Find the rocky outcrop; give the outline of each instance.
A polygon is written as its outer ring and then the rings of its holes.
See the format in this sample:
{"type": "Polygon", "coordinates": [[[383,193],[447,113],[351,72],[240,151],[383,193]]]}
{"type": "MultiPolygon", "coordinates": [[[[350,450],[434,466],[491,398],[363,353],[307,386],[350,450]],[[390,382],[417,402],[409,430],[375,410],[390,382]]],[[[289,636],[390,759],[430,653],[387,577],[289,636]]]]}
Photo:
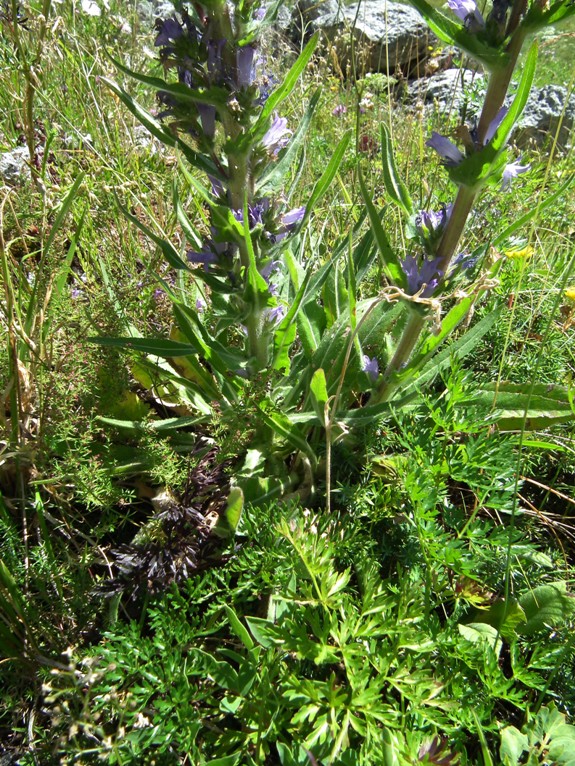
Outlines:
{"type": "Polygon", "coordinates": [[[319,31],[336,51],[342,70],[352,62],[358,72],[383,72],[392,74],[399,69],[408,74],[419,70],[430,54],[430,50],[437,42],[418,12],[408,6],[384,0],[366,0],[347,6],[340,5],[337,11],[324,14],[309,19],[308,28],[309,32],[319,31]]]}

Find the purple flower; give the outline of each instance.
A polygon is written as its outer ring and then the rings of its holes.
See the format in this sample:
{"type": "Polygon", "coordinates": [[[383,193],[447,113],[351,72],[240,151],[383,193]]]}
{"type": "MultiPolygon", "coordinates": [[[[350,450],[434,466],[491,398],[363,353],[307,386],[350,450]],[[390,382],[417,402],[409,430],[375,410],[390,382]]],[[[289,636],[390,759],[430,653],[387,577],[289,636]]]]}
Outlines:
{"type": "Polygon", "coordinates": [[[415,224],[418,233],[425,238],[431,235],[440,233],[446,225],[452,210],[452,204],[442,207],[438,212],[422,210],[416,217],[415,224]]]}
{"type": "Polygon", "coordinates": [[[332,111],[332,115],[338,117],[342,116],[343,115],[347,112],[347,109],[345,105],[341,104],[338,104],[332,111]]]}
{"type": "Polygon", "coordinates": [[[236,55],[237,85],[239,89],[247,88],[253,84],[255,73],[254,57],[255,53],[255,49],[251,44],[238,48],[236,55]]]}
{"type": "Polygon", "coordinates": [[[463,23],[468,32],[475,34],[485,28],[485,21],[482,15],[478,9],[475,0],[448,0],[448,6],[463,23]]]}
{"type": "Polygon", "coordinates": [[[445,137],[434,131],[431,136],[431,138],[426,141],[426,145],[433,149],[445,160],[445,164],[450,167],[454,167],[461,163],[464,159],[463,153],[459,150],[455,144],[445,137]]]}
{"type": "Polygon", "coordinates": [[[280,150],[286,146],[292,133],[287,127],[287,119],[276,115],[270,127],[262,139],[262,144],[272,155],[276,156],[280,150]]]}
{"type": "Polygon", "coordinates": [[[197,109],[199,113],[203,132],[208,139],[213,140],[215,133],[215,122],[216,112],[215,107],[207,104],[197,103],[197,109]]]}
{"type": "MultiPolygon", "coordinates": [[[[248,205],[248,218],[250,230],[259,225],[263,225],[265,216],[270,209],[271,204],[269,198],[264,198],[260,201],[248,205]]],[[[244,220],[243,210],[233,210],[233,214],[237,221],[243,224],[244,220]]]]}
{"type": "Polygon", "coordinates": [[[170,18],[162,20],[158,19],[156,23],[156,29],[158,30],[158,34],[154,43],[156,47],[168,45],[179,38],[183,35],[183,28],[179,22],[174,18],[170,18]]]}
{"type": "Polygon", "coordinates": [[[286,313],[286,308],[282,305],[278,305],[278,306],[271,308],[264,309],[263,314],[265,320],[273,324],[278,324],[282,320],[286,313]]]}
{"type": "Polygon", "coordinates": [[[519,175],[526,172],[531,168],[530,164],[523,166],[518,162],[511,163],[506,166],[503,172],[501,190],[507,190],[511,184],[511,181],[519,175]]]}
{"type": "Polygon", "coordinates": [[[254,11],[253,18],[256,20],[260,21],[264,19],[266,14],[266,9],[261,7],[254,11]]]}
{"type": "Polygon", "coordinates": [[[491,141],[496,132],[507,113],[509,109],[505,106],[502,106],[490,123],[485,134],[484,145],[491,141]]]}
{"type": "Polygon", "coordinates": [[[221,181],[215,177],[208,174],[208,178],[211,184],[212,190],[212,194],[216,197],[223,197],[225,193],[225,189],[221,181]]]}
{"type": "Polygon", "coordinates": [[[302,221],[305,215],[306,208],[304,206],[291,210],[284,214],[281,219],[282,226],[274,236],[274,241],[279,242],[295,229],[298,224],[302,221]]]}
{"type": "Polygon", "coordinates": [[[186,255],[188,262],[195,264],[207,266],[211,264],[216,263],[218,259],[216,254],[211,250],[209,246],[205,246],[201,251],[197,252],[191,250],[187,251],[186,255]]]}
{"type": "Polygon", "coordinates": [[[221,73],[223,69],[223,61],[222,57],[223,49],[226,43],[225,39],[220,40],[209,40],[207,43],[207,66],[209,74],[213,75],[221,73]]]}
{"type": "Polygon", "coordinates": [[[197,298],[195,304],[196,310],[198,313],[202,313],[204,311],[206,306],[204,302],[199,298],[197,298]]]}
{"type": "Polygon", "coordinates": [[[371,358],[367,355],[363,355],[362,360],[362,370],[368,374],[374,383],[379,375],[379,365],[378,361],[376,357],[371,358]]]}
{"type": "Polygon", "coordinates": [[[443,271],[437,267],[441,259],[437,258],[430,260],[424,257],[419,259],[409,254],[400,264],[407,278],[407,291],[410,295],[414,295],[424,288],[421,297],[426,298],[431,296],[438,285],[439,281],[443,275],[443,271]]]}
{"type": "Polygon", "coordinates": [[[289,228],[293,228],[299,223],[303,220],[306,210],[305,205],[300,207],[289,211],[283,215],[281,220],[283,225],[289,228]]]}
{"type": "Polygon", "coordinates": [[[269,280],[271,276],[281,265],[281,261],[272,259],[264,266],[260,270],[261,275],[269,285],[269,280]]]}

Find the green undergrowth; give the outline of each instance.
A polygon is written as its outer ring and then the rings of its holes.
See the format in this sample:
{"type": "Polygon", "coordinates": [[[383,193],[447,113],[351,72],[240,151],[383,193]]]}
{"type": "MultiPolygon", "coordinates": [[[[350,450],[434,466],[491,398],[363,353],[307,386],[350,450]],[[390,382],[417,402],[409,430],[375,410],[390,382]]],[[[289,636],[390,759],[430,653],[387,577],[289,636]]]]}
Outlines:
{"type": "MultiPolygon", "coordinates": [[[[175,329],[165,289],[175,278],[158,247],[134,224],[134,219],[183,250],[186,238],[172,208],[174,184],[186,207],[197,204],[180,176],[177,155],[149,138],[100,78],[115,77],[149,110],[158,106],[143,85],[125,81],[112,60],[159,77],[151,30],[139,22],[133,6],[111,2],[110,11],[92,19],[68,1],[56,5],[37,70],[32,129],[40,162],[37,183],[24,179],[0,189],[0,244],[5,265],[0,310],[0,684],[0,761],[46,765],[60,763],[316,766],[573,764],[574,738],[573,484],[575,473],[572,420],[546,427],[556,414],[544,399],[540,427],[525,422],[525,410],[506,413],[509,430],[497,427],[497,397],[487,403],[486,385],[510,382],[544,398],[536,385],[573,387],[575,303],[564,291],[573,285],[573,191],[563,185],[575,170],[572,149],[547,142],[512,148],[513,157],[533,166],[506,192],[491,188],[473,211],[461,250],[500,264],[496,280],[477,303],[470,324],[500,313],[466,360],[446,360],[442,377],[423,387],[413,405],[373,423],[348,446],[334,443],[326,482],[327,452],[317,436],[319,466],[305,497],[246,507],[234,543],[226,542],[193,573],[161,589],[110,588],[118,577],[118,558],[163,527],[157,520],[165,502],[214,512],[201,492],[223,490],[239,469],[266,380],[255,382],[231,420],[216,412],[176,434],[157,425],[190,413],[178,403],[173,387],[119,351],[89,343],[87,337],[118,335],[128,323],[145,338],[166,339],[175,329]],[[522,229],[508,230],[537,205],[538,212],[522,229]]],[[[324,88],[295,174],[294,208],[317,181],[348,128],[354,135],[331,188],[313,212],[304,248],[306,260],[320,267],[332,256],[336,242],[362,220],[361,172],[393,246],[406,246],[406,228],[387,198],[381,170],[381,123],[390,128],[399,170],[422,209],[432,200],[448,203],[452,192],[425,143],[432,130],[454,131],[459,115],[407,109],[401,75],[344,78],[332,59],[318,56],[282,110],[293,129],[318,84],[324,88]]],[[[25,77],[8,34],[0,39],[0,150],[26,144],[25,77]]],[[[535,83],[571,83],[571,27],[563,28],[559,40],[544,39],[535,83]]],[[[362,282],[359,298],[377,294],[383,284],[383,265],[378,262],[362,282]]],[[[185,553],[176,544],[165,552],[162,565],[179,571],[185,553]]],[[[295,49],[283,43],[284,55],[268,52],[279,72],[293,61],[295,49]]],[[[37,14],[21,32],[25,43],[33,44],[37,14]]],[[[194,296],[198,286],[192,275],[185,286],[194,296]]]]}

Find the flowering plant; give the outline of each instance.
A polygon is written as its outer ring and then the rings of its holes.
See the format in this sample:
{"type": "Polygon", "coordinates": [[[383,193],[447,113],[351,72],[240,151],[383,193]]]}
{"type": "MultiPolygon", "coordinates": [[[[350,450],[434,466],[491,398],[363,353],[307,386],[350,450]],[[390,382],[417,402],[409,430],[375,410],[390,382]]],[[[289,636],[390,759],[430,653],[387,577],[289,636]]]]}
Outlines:
{"type": "MultiPolygon", "coordinates": [[[[484,186],[507,185],[530,166],[509,160],[506,143],[526,103],[535,70],[537,47],[531,46],[513,103],[506,109],[504,101],[520,50],[529,32],[574,13],[572,2],[558,0],[546,9],[538,3],[496,1],[485,19],[472,0],[449,0],[457,22],[421,0],[411,0],[441,39],[464,50],[490,73],[485,102],[477,124],[465,130],[462,148],[435,132],[426,144],[439,154],[457,192],[452,204],[419,211],[396,168],[389,134],[382,125],[383,175],[387,195],[406,217],[408,252],[395,252],[386,236],[381,217],[360,174],[359,179],[370,230],[361,234],[362,220],[336,244],[331,258],[317,267],[306,262],[303,232],[315,206],[335,176],[349,140],[347,133],[303,206],[291,207],[287,182],[320,95],[314,94],[296,131],[277,110],[293,90],[313,52],[317,39],[312,39],[280,84],[274,85],[259,46],[260,36],[274,17],[275,4],[264,13],[257,0],[205,0],[201,3],[176,2],[174,16],[157,22],[156,46],[166,73],[175,72],[176,82],[118,68],[157,91],[161,112],[154,118],[113,81],[106,83],[157,138],[179,151],[181,172],[195,200],[195,216],[190,216],[174,185],[174,207],[187,243],[184,254],[125,210],[126,215],[160,247],[179,278],[160,282],[173,304],[175,325],[170,340],[143,339],[129,326],[127,337],[98,339],[99,343],[126,347],[145,355],[144,366],[162,375],[185,403],[185,415],[173,419],[173,428],[196,426],[216,415],[237,433],[246,462],[235,478],[253,500],[285,493],[296,486],[312,488],[324,444],[328,505],[332,445],[385,412],[411,402],[419,387],[449,362],[450,353],[467,353],[498,318],[495,311],[444,350],[439,346],[466,320],[480,294],[493,285],[499,265],[477,263],[488,247],[471,256],[459,252],[459,244],[470,212],[484,186]],[[358,286],[379,256],[388,283],[371,299],[359,300],[358,286]],[[209,185],[203,185],[189,168],[205,173],[209,185]]],[[[526,392],[508,391],[507,409],[499,412],[500,419],[524,405],[526,392]]],[[[554,419],[572,414],[565,394],[552,394],[554,419]]],[[[505,243],[517,225],[491,238],[491,244],[505,243]]],[[[528,399],[545,408],[545,392],[530,392],[528,399]]],[[[494,398],[488,386],[482,398],[494,398]]]]}

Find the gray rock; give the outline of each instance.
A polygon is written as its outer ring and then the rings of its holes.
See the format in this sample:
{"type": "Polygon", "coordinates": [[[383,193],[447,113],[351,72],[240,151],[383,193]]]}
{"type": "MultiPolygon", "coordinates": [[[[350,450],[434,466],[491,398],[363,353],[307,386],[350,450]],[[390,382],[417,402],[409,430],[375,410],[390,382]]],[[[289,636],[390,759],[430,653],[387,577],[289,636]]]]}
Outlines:
{"type": "Polygon", "coordinates": [[[29,157],[29,153],[27,147],[17,147],[10,151],[0,154],[0,176],[4,182],[12,185],[16,185],[20,183],[25,179],[30,177],[30,170],[28,165],[29,157]]]}
{"type": "Polygon", "coordinates": [[[407,87],[407,101],[412,102],[418,102],[435,108],[442,113],[458,113],[465,101],[469,101],[469,96],[472,89],[476,90],[480,88],[483,92],[485,80],[483,76],[475,71],[457,68],[451,68],[429,77],[420,78],[409,83],[407,87]]]}
{"type": "Polygon", "coordinates": [[[296,40],[306,39],[310,37],[315,28],[313,22],[321,16],[336,15],[342,3],[338,0],[299,0],[294,7],[291,16],[290,32],[292,39],[296,40]]]}
{"type": "MultiPolygon", "coordinates": [[[[517,145],[523,146],[532,141],[540,145],[549,140],[553,140],[556,134],[559,148],[566,148],[573,130],[575,119],[575,93],[568,100],[568,93],[566,88],[558,85],[549,85],[532,89],[523,113],[517,125],[513,139],[517,145]]],[[[508,99],[509,104],[512,99],[508,99]]]]}
{"type": "Polygon", "coordinates": [[[319,30],[334,45],[343,68],[350,62],[352,49],[355,55],[355,65],[357,70],[363,73],[370,71],[381,71],[392,74],[399,68],[414,72],[429,56],[429,47],[434,46],[437,40],[432,34],[417,11],[408,6],[386,0],[367,0],[346,7],[342,7],[335,13],[322,15],[309,23],[312,31],[319,30]],[[353,28],[354,45],[351,45],[350,32],[353,28]]]}

